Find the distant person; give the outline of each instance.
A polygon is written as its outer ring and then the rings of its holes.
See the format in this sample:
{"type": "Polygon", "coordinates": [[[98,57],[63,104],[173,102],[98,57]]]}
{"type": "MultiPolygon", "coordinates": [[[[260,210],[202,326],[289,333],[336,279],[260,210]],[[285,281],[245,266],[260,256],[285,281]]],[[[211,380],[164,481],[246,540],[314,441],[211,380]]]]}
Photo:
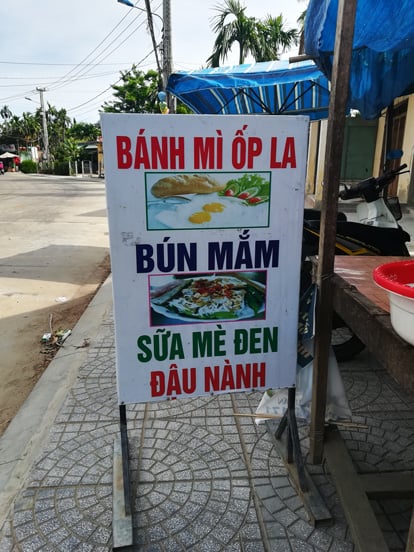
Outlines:
{"type": "Polygon", "coordinates": [[[0,174],[3,175],[4,173],[4,166],[3,161],[0,160],[0,174]]]}

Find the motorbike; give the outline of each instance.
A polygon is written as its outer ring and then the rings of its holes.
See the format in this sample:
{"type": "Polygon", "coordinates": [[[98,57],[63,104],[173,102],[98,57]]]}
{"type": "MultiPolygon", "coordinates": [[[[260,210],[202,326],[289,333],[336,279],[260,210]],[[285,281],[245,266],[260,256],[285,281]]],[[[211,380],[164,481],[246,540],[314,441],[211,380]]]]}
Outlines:
{"type": "MultiPolygon", "coordinates": [[[[377,177],[371,177],[351,187],[344,185],[338,194],[341,200],[359,199],[356,209],[357,222],[349,221],[345,213],[338,212],[336,227],[335,255],[345,255],[362,256],[366,255],[387,256],[410,256],[406,243],[410,241],[410,235],[402,228],[398,222],[402,217],[401,207],[397,198],[389,198],[387,191],[389,186],[399,174],[403,174],[408,165],[404,164],[377,177]]],[[[305,209],[304,216],[302,251],[302,289],[306,288],[312,280],[311,272],[313,263],[309,262],[309,258],[318,254],[320,231],[320,211],[313,209],[305,209]]],[[[342,361],[350,359],[363,350],[364,345],[359,339],[345,324],[335,312],[332,323],[332,346],[338,360],[342,361]]]]}

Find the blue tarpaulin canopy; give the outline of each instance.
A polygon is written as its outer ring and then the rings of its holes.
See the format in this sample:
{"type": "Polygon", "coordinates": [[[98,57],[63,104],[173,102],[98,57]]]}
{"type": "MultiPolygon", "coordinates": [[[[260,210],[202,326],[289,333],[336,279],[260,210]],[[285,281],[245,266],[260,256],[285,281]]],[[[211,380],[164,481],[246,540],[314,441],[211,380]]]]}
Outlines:
{"type": "MultiPolygon", "coordinates": [[[[360,111],[362,118],[373,119],[379,117],[382,110],[390,105],[395,98],[414,92],[414,13],[412,0],[358,0],[355,24],[350,79],[349,107],[360,111]]],[[[330,80],[331,76],[335,38],[338,0],[310,0],[307,10],[305,25],[305,51],[330,80]]]]}
{"type": "Polygon", "coordinates": [[[329,94],[329,81],[312,61],[308,61],[292,64],[287,61],[273,61],[227,67],[212,68],[196,71],[172,73],[168,81],[167,90],[179,99],[196,113],[211,114],[306,114],[312,119],[328,118],[329,94]]]}

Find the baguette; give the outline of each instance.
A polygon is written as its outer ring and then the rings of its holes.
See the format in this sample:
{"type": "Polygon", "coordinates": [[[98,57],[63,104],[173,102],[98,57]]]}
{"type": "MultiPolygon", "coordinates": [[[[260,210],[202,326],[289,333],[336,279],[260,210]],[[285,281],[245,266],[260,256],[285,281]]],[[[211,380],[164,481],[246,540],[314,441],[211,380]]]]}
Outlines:
{"type": "Polygon", "coordinates": [[[154,196],[159,198],[185,194],[206,194],[223,190],[225,188],[225,184],[221,184],[209,175],[185,174],[181,174],[175,176],[162,178],[153,185],[151,191],[154,196]]]}

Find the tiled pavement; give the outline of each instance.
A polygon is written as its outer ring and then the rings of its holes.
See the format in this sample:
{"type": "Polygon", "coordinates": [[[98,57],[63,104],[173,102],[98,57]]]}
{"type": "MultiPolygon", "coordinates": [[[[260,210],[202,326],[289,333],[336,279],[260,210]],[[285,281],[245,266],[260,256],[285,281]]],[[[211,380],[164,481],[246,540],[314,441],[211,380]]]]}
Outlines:
{"type": "MultiPolygon", "coordinates": [[[[307,513],[292,484],[265,425],[256,425],[251,418],[235,416],[255,412],[261,396],[258,392],[127,406],[131,464],[134,535],[133,550],[149,552],[185,551],[274,552],[301,551],[350,552],[354,549],[338,496],[325,465],[307,467],[333,517],[333,525],[316,529],[309,521],[307,513]]],[[[16,470],[3,458],[7,446],[17,440],[28,418],[18,420],[0,441],[0,478],[6,498],[14,495],[0,523],[0,552],[23,551],[106,551],[112,549],[112,473],[114,440],[119,433],[115,375],[114,338],[111,304],[108,300],[108,308],[102,310],[95,334],[87,334],[90,344],[84,352],[75,374],[67,383],[67,394],[54,411],[50,402],[48,416],[40,421],[47,429],[26,467],[16,470]]],[[[366,352],[355,360],[340,365],[356,428],[342,427],[341,433],[357,467],[366,472],[413,469],[414,463],[414,410],[412,398],[379,367],[366,352]]],[[[373,504],[391,551],[404,551],[412,505],[411,501],[391,500],[373,504]]],[[[308,450],[308,426],[300,424],[301,445],[305,458],[308,450]]],[[[83,338],[75,331],[65,345],[63,356],[83,338]]],[[[93,301],[102,302],[102,289],[93,301]]],[[[30,398],[26,416],[30,415],[30,398]]]]}

